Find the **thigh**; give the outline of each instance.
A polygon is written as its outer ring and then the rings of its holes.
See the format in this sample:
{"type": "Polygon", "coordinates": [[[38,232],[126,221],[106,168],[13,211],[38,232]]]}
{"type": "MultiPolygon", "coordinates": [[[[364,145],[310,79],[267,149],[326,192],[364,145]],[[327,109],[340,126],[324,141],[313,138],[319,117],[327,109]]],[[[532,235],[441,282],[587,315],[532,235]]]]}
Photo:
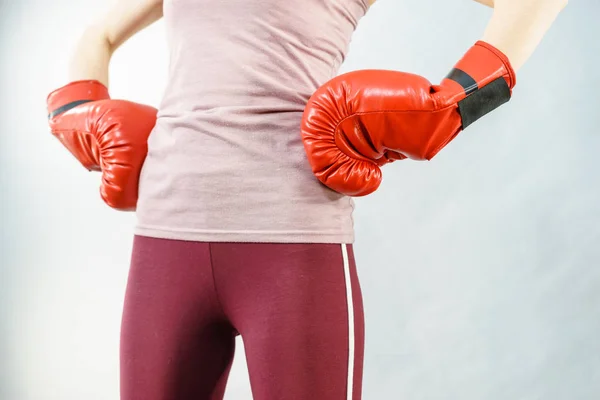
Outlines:
{"type": "Polygon", "coordinates": [[[362,298],[351,245],[322,244],[238,244],[221,246],[220,251],[214,252],[217,284],[226,311],[243,339],[254,400],[357,400],[361,399],[364,343],[364,322],[362,298]]]}
{"type": "Polygon", "coordinates": [[[223,317],[214,289],[208,244],[191,242],[135,237],[132,258],[125,299],[121,333],[121,400],[221,400],[233,358],[235,340],[233,330],[223,317]]]}

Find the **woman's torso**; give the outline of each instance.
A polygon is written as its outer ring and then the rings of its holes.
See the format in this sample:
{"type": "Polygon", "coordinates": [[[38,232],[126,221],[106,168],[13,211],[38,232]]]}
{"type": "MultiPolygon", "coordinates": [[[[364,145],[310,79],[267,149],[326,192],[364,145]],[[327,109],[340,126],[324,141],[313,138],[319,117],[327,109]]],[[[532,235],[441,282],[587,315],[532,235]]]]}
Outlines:
{"type": "Polygon", "coordinates": [[[352,200],[327,189],[316,180],[311,171],[300,138],[299,127],[305,104],[316,89],[335,75],[345,57],[352,34],[359,20],[367,10],[368,0],[220,0],[164,0],[164,14],[170,54],[169,80],[159,110],[157,123],[149,139],[149,151],[140,180],[137,235],[199,241],[292,242],[314,242],[347,243],[353,241],[352,200]]]}

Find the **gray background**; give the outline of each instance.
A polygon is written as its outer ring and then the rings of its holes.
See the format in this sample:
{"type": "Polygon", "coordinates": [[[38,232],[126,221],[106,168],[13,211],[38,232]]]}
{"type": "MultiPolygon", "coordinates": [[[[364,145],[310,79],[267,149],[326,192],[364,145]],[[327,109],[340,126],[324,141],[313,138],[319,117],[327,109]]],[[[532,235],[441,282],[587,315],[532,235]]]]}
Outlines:
{"type": "MultiPolygon", "coordinates": [[[[373,195],[356,202],[356,254],[365,300],[367,332],[364,399],[457,400],[591,400],[600,398],[600,246],[599,125],[600,1],[572,0],[527,65],[520,71],[514,100],[463,133],[431,163],[402,162],[386,168],[383,187],[373,195]]],[[[116,212],[103,205],[97,193],[98,177],[82,169],[49,134],[45,118],[45,95],[66,81],[67,63],[75,40],[92,16],[106,7],[105,0],[0,0],[0,238],[0,400],[118,399],[118,340],[121,309],[132,240],[133,215],[116,212]]],[[[420,73],[437,83],[483,31],[492,11],[469,0],[381,0],[361,22],[343,71],[366,68],[396,69],[420,73]]],[[[128,42],[115,56],[111,72],[112,95],[157,105],[166,81],[167,53],[161,22],[128,42]]],[[[251,399],[243,351],[239,345],[226,399],[251,399]]]]}

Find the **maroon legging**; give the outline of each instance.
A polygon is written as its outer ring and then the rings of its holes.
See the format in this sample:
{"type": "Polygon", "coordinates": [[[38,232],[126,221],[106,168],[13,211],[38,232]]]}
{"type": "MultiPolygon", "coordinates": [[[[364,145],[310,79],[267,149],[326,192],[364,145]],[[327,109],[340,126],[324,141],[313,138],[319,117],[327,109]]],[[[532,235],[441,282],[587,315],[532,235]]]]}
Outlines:
{"type": "Polygon", "coordinates": [[[254,400],[357,400],[361,399],[364,340],[364,322],[362,298],[351,245],[321,244],[207,243],[135,237],[132,260],[125,301],[121,337],[121,400],[222,400],[234,354],[235,336],[242,335],[254,400]]]}

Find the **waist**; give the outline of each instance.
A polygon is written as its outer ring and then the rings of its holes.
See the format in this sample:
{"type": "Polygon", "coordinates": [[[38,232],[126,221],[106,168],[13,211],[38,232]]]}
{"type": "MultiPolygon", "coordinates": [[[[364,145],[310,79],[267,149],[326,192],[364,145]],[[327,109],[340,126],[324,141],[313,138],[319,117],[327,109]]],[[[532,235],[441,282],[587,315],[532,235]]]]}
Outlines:
{"type": "Polygon", "coordinates": [[[213,167],[218,168],[229,166],[233,168],[278,168],[286,166],[296,169],[309,169],[301,138],[300,127],[302,112],[296,111],[259,114],[252,113],[244,114],[233,114],[230,109],[220,108],[207,111],[179,111],[170,115],[160,112],[155,126],[148,140],[148,161],[155,163],[169,163],[172,168],[193,168],[193,172],[198,172],[198,168],[202,167],[204,173],[210,172],[213,167]]]}
{"type": "Polygon", "coordinates": [[[306,81],[306,77],[291,77],[273,76],[263,79],[252,79],[244,76],[240,73],[225,73],[226,68],[214,69],[225,76],[205,76],[199,77],[194,74],[179,72],[170,77],[159,107],[159,116],[174,117],[179,115],[192,113],[210,115],[221,115],[229,117],[271,115],[279,113],[297,112],[301,114],[309,98],[319,86],[312,80],[306,81]]]}

